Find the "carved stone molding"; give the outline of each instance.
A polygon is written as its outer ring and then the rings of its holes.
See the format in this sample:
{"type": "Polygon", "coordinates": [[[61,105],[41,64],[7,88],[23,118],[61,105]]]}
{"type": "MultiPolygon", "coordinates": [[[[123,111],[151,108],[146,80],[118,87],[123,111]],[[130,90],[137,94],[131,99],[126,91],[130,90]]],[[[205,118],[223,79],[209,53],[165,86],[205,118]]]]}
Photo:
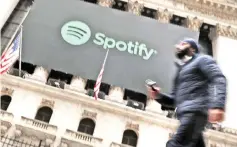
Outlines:
{"type": "Polygon", "coordinates": [[[116,101],[119,102],[123,102],[124,93],[124,89],[120,87],[115,86],[111,86],[109,92],[109,96],[110,100],[116,101]]]}
{"type": "Polygon", "coordinates": [[[86,89],[83,88],[85,88],[87,80],[84,79],[78,76],[74,76],[71,81],[70,85],[70,89],[74,89],[79,91],[82,92],[86,89]]]}
{"type": "Polygon", "coordinates": [[[1,95],[5,95],[12,96],[12,95],[14,91],[13,89],[5,87],[2,87],[1,91],[1,95]]]}
{"type": "Polygon", "coordinates": [[[219,1],[209,0],[195,0],[191,2],[188,0],[177,0],[174,2],[179,3],[180,3],[184,5],[184,9],[188,11],[190,11],[197,15],[200,14],[218,21],[218,20],[222,20],[222,21],[237,25],[237,7],[233,5],[233,6],[218,2],[219,1]]]}
{"type": "Polygon", "coordinates": [[[41,104],[43,106],[47,106],[53,109],[54,107],[55,101],[46,99],[42,99],[41,104]]]}
{"type": "Polygon", "coordinates": [[[126,129],[131,129],[137,132],[139,132],[139,124],[136,124],[131,122],[127,122],[126,125],[126,129]]]}
{"type": "Polygon", "coordinates": [[[68,147],[68,144],[63,142],[62,142],[60,146],[61,147],[68,147]]]}
{"type": "Polygon", "coordinates": [[[192,18],[194,17],[187,17],[185,24],[186,27],[194,31],[199,32],[199,30],[203,22],[203,21],[199,19],[196,17],[192,18]]]}
{"type": "Polygon", "coordinates": [[[232,26],[225,26],[218,24],[216,26],[215,32],[217,37],[218,36],[222,36],[230,38],[235,39],[237,40],[237,29],[235,28],[230,27],[232,26]]]}
{"type": "Polygon", "coordinates": [[[48,138],[45,140],[46,146],[50,146],[53,142],[53,140],[48,138]]]}
{"type": "Polygon", "coordinates": [[[17,138],[22,136],[22,131],[17,129],[16,129],[14,133],[15,134],[15,138],[16,136],[17,138]]]}
{"type": "Polygon", "coordinates": [[[166,10],[157,10],[157,17],[158,21],[165,23],[169,23],[173,15],[172,13],[167,10],[169,9],[164,9],[166,10]]]}
{"type": "Polygon", "coordinates": [[[97,113],[86,110],[84,110],[82,114],[83,117],[88,117],[89,118],[96,119],[97,115],[97,113]]]}
{"type": "Polygon", "coordinates": [[[236,135],[237,137],[237,129],[227,128],[229,127],[224,127],[223,130],[224,133],[228,133],[234,135],[236,135]]]}
{"type": "Polygon", "coordinates": [[[143,2],[139,2],[135,0],[129,0],[128,3],[128,8],[127,8],[129,13],[130,12],[131,12],[136,15],[141,15],[141,12],[144,6],[143,2]]]}
{"type": "Polygon", "coordinates": [[[98,0],[98,4],[101,6],[106,7],[112,7],[113,3],[114,5],[114,0],[98,0]]]}
{"type": "Polygon", "coordinates": [[[1,134],[1,135],[5,135],[8,129],[7,126],[3,125],[0,126],[1,134]]]}
{"type": "Polygon", "coordinates": [[[49,73],[46,69],[41,66],[39,66],[35,68],[34,72],[31,77],[32,79],[43,82],[44,83],[46,83],[49,73]]]}

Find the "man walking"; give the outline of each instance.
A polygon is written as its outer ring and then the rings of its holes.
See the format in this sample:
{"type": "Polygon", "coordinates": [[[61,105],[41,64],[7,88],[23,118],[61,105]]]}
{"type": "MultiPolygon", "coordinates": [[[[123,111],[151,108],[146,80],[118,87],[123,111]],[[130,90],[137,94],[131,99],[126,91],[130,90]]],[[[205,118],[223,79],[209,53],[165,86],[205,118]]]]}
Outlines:
{"type": "Polygon", "coordinates": [[[180,125],[172,139],[167,142],[166,147],[206,147],[203,138],[202,133],[208,120],[212,123],[220,122],[224,119],[224,115],[226,94],[226,79],[225,77],[216,63],[210,56],[198,54],[199,50],[198,44],[192,39],[184,39],[180,44],[176,45],[176,56],[182,62],[179,65],[179,69],[177,73],[174,81],[173,88],[171,95],[167,95],[159,93],[159,87],[153,86],[154,88],[148,87],[148,96],[153,99],[157,99],[158,102],[164,107],[176,108],[177,117],[180,122],[180,125]]]}

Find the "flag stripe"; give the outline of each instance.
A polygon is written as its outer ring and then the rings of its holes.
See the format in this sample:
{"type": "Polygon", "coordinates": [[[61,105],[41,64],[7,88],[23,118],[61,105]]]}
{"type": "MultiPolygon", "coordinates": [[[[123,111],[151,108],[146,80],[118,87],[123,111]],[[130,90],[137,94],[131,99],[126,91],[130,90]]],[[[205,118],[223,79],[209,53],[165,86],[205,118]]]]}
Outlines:
{"type": "Polygon", "coordinates": [[[106,54],[102,67],[98,76],[97,79],[96,83],[94,87],[94,94],[95,92],[94,96],[95,100],[97,100],[100,89],[100,86],[102,82],[103,72],[104,74],[104,68],[107,58],[109,50],[107,50],[106,54]]]}
{"type": "Polygon", "coordinates": [[[22,40],[21,36],[22,30],[20,30],[20,31],[13,41],[9,48],[5,50],[4,51],[1,57],[0,68],[0,74],[2,74],[6,73],[19,57],[20,50],[21,44],[21,38],[22,40]]]}
{"type": "Polygon", "coordinates": [[[98,76],[94,89],[95,95],[94,96],[95,100],[97,100],[100,89],[101,81],[102,83],[102,78],[104,70],[104,63],[102,67],[102,68],[98,76]]]}

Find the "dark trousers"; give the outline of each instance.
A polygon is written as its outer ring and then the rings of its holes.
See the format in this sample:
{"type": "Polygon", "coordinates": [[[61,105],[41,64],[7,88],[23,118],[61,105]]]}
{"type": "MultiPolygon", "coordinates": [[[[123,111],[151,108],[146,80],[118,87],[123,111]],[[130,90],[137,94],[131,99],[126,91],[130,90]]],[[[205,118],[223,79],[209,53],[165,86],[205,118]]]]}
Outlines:
{"type": "Polygon", "coordinates": [[[187,114],[182,114],[182,116],[178,116],[178,118],[180,121],[180,125],[178,129],[176,134],[167,142],[166,147],[205,147],[205,143],[203,137],[202,132],[204,129],[207,122],[207,115],[205,115],[201,113],[185,113],[187,114]]]}

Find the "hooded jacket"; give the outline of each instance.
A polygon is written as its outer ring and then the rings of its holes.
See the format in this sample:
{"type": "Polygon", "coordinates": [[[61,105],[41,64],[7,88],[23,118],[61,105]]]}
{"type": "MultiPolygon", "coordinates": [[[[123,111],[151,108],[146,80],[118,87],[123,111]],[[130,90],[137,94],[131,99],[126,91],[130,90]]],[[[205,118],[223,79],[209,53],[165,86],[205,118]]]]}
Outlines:
{"type": "Polygon", "coordinates": [[[175,78],[171,95],[163,94],[159,94],[157,101],[164,107],[171,109],[177,108],[176,111],[178,116],[188,112],[199,112],[207,114],[207,110],[212,108],[225,109],[226,91],[226,79],[218,66],[211,56],[205,55],[195,54],[192,59],[185,63],[184,65],[180,66],[175,78]]]}

